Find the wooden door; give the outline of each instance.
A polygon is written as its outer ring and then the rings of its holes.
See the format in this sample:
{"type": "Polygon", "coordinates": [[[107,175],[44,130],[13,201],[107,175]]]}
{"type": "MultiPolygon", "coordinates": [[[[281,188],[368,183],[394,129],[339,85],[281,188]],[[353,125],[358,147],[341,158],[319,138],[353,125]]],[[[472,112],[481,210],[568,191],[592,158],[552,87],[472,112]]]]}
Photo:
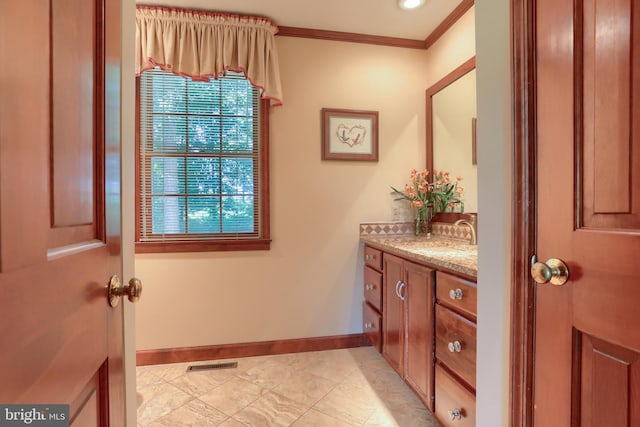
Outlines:
{"type": "Polygon", "coordinates": [[[410,262],[404,262],[404,281],[407,285],[403,295],[405,297],[406,327],[405,333],[406,347],[405,378],[407,382],[415,391],[428,408],[434,411],[434,356],[434,270],[424,266],[410,262]]]}
{"type": "Polygon", "coordinates": [[[124,426],[122,336],[122,304],[115,308],[108,306],[106,285],[111,275],[121,272],[120,245],[120,5],[118,0],[22,0],[0,2],[0,195],[0,344],[0,401],[4,404],[70,404],[71,426],[124,426]]]}
{"type": "Polygon", "coordinates": [[[383,296],[383,356],[398,373],[403,377],[404,365],[404,315],[403,302],[397,292],[400,284],[403,279],[403,260],[397,257],[385,253],[383,256],[383,269],[384,273],[383,296]]]}
{"type": "Polygon", "coordinates": [[[564,286],[536,285],[536,304],[534,379],[534,425],[539,426],[640,426],[640,189],[640,9],[637,0],[537,0],[536,13],[538,175],[538,213],[537,252],[542,261],[552,257],[562,259],[569,267],[570,279],[564,286]]]}

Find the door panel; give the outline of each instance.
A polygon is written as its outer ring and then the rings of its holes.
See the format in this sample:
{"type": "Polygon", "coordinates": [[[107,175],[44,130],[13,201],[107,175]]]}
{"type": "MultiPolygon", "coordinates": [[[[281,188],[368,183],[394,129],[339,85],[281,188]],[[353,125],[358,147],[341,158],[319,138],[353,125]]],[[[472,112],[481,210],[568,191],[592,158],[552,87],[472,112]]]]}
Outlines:
{"type": "Polygon", "coordinates": [[[396,284],[403,279],[403,261],[399,258],[385,253],[383,257],[384,280],[383,309],[383,355],[392,367],[403,377],[404,367],[404,315],[403,302],[396,293],[396,284]]]}
{"type": "Polygon", "coordinates": [[[640,251],[640,136],[637,118],[640,114],[639,72],[640,68],[640,9],[633,0],[538,0],[536,4],[536,22],[538,174],[537,205],[538,213],[537,254],[540,259],[561,258],[569,267],[569,281],[562,286],[537,285],[535,315],[534,422],[535,426],[640,426],[640,380],[636,361],[640,346],[640,324],[637,320],[637,306],[640,299],[640,273],[636,256],[640,251]]]}
{"type": "Polygon", "coordinates": [[[577,68],[576,85],[576,111],[580,113],[582,107],[583,115],[577,114],[576,128],[581,131],[575,136],[579,151],[577,159],[582,177],[583,196],[578,199],[578,212],[583,212],[578,225],[593,228],[618,228],[637,229],[640,225],[640,176],[637,172],[640,162],[640,154],[637,149],[640,129],[637,118],[640,113],[640,35],[636,28],[640,22],[640,8],[632,8],[633,0],[588,0],[583,2],[582,10],[576,8],[576,48],[575,52],[577,68]]]}
{"type": "MultiPolygon", "coordinates": [[[[95,23],[96,9],[95,0],[54,0],[51,9],[51,63],[52,142],[51,147],[52,180],[51,185],[53,210],[52,224],[54,228],[92,224],[94,220],[94,174],[93,159],[95,155],[95,146],[100,142],[94,136],[94,116],[99,113],[94,107],[100,104],[99,92],[94,88],[96,47],[96,27],[95,23]],[[73,184],[78,182],[83,182],[81,186],[73,184]]],[[[95,236],[88,235],[85,239],[95,236]]]]}
{"type": "Polygon", "coordinates": [[[70,404],[70,414],[74,414],[70,418],[70,426],[74,427],[99,425],[103,422],[108,421],[104,415],[100,413],[100,408],[105,405],[104,399],[108,393],[101,385],[100,378],[105,376],[105,366],[103,366],[99,372],[91,378],[82,391],[78,395],[75,401],[70,404]]]}
{"type": "Polygon", "coordinates": [[[640,383],[640,354],[598,339],[589,335],[576,331],[576,342],[579,343],[576,353],[577,360],[576,364],[580,367],[578,381],[574,381],[575,396],[580,396],[580,414],[574,413],[574,417],[579,416],[579,421],[575,424],[583,426],[624,426],[633,425],[630,420],[640,420],[639,406],[632,403],[640,397],[638,387],[640,383]]]}
{"type": "Polygon", "coordinates": [[[0,205],[0,268],[3,273],[40,262],[45,259],[47,246],[49,201],[48,197],[25,197],[25,195],[41,195],[48,182],[47,175],[33,174],[33,171],[47,171],[49,162],[48,150],[49,120],[49,85],[47,64],[49,60],[49,45],[38,35],[38,31],[29,32],[27,37],[13,36],[23,32],[26,21],[35,29],[49,29],[49,10],[38,0],[20,2],[0,2],[0,53],[3,58],[16,57],[19,61],[0,60],[0,119],[0,141],[2,148],[0,155],[0,172],[10,176],[12,180],[0,179],[0,192],[3,196],[3,201],[0,205]],[[9,120],[19,114],[25,121],[9,120]]]}
{"type": "Polygon", "coordinates": [[[22,0],[18,2],[0,2],[0,55],[6,60],[0,61],[0,204],[0,301],[4,301],[0,328],[0,402],[30,404],[70,404],[73,425],[124,426],[122,370],[122,305],[114,309],[107,304],[106,285],[112,274],[120,274],[120,225],[119,114],[120,3],[114,0],[22,0]]]}
{"type": "Polygon", "coordinates": [[[406,326],[405,336],[406,340],[406,350],[405,379],[418,394],[428,408],[434,411],[434,362],[433,358],[434,346],[434,333],[433,329],[434,321],[434,270],[427,267],[409,262],[404,263],[404,281],[407,285],[405,294],[406,326]]]}

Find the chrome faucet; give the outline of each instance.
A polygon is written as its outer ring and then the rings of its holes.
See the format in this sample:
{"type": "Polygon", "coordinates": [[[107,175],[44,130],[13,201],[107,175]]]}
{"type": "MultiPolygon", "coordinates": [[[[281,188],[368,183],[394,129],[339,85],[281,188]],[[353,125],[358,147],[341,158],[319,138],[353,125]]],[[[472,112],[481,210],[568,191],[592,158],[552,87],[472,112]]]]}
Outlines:
{"type": "Polygon", "coordinates": [[[477,227],[476,216],[474,215],[469,215],[470,219],[468,220],[464,219],[460,219],[455,222],[454,225],[467,225],[470,229],[471,233],[471,237],[470,244],[473,245],[477,245],[477,227]]]}

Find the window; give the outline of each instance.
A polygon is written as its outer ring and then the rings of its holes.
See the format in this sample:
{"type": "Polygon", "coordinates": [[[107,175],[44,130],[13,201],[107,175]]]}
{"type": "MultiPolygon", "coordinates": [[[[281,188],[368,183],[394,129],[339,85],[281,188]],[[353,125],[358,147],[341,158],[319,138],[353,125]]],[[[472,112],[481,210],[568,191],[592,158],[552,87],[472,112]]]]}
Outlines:
{"type": "Polygon", "coordinates": [[[142,73],[138,81],[138,133],[137,252],[148,252],[262,249],[269,249],[267,144],[268,132],[268,104],[260,99],[260,94],[242,74],[228,72],[226,76],[210,81],[196,81],[157,69],[142,73]]]}

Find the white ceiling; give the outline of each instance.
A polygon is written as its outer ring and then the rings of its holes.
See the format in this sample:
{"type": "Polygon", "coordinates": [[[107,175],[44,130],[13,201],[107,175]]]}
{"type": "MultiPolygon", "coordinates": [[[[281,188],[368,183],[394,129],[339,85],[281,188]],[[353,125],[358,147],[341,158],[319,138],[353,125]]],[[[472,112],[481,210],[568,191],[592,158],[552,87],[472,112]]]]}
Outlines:
{"type": "Polygon", "coordinates": [[[415,11],[406,11],[399,8],[396,0],[137,0],[138,4],[165,6],[264,16],[281,26],[295,27],[335,31],[423,40],[460,4],[463,0],[426,0],[425,5],[415,11]]]}

